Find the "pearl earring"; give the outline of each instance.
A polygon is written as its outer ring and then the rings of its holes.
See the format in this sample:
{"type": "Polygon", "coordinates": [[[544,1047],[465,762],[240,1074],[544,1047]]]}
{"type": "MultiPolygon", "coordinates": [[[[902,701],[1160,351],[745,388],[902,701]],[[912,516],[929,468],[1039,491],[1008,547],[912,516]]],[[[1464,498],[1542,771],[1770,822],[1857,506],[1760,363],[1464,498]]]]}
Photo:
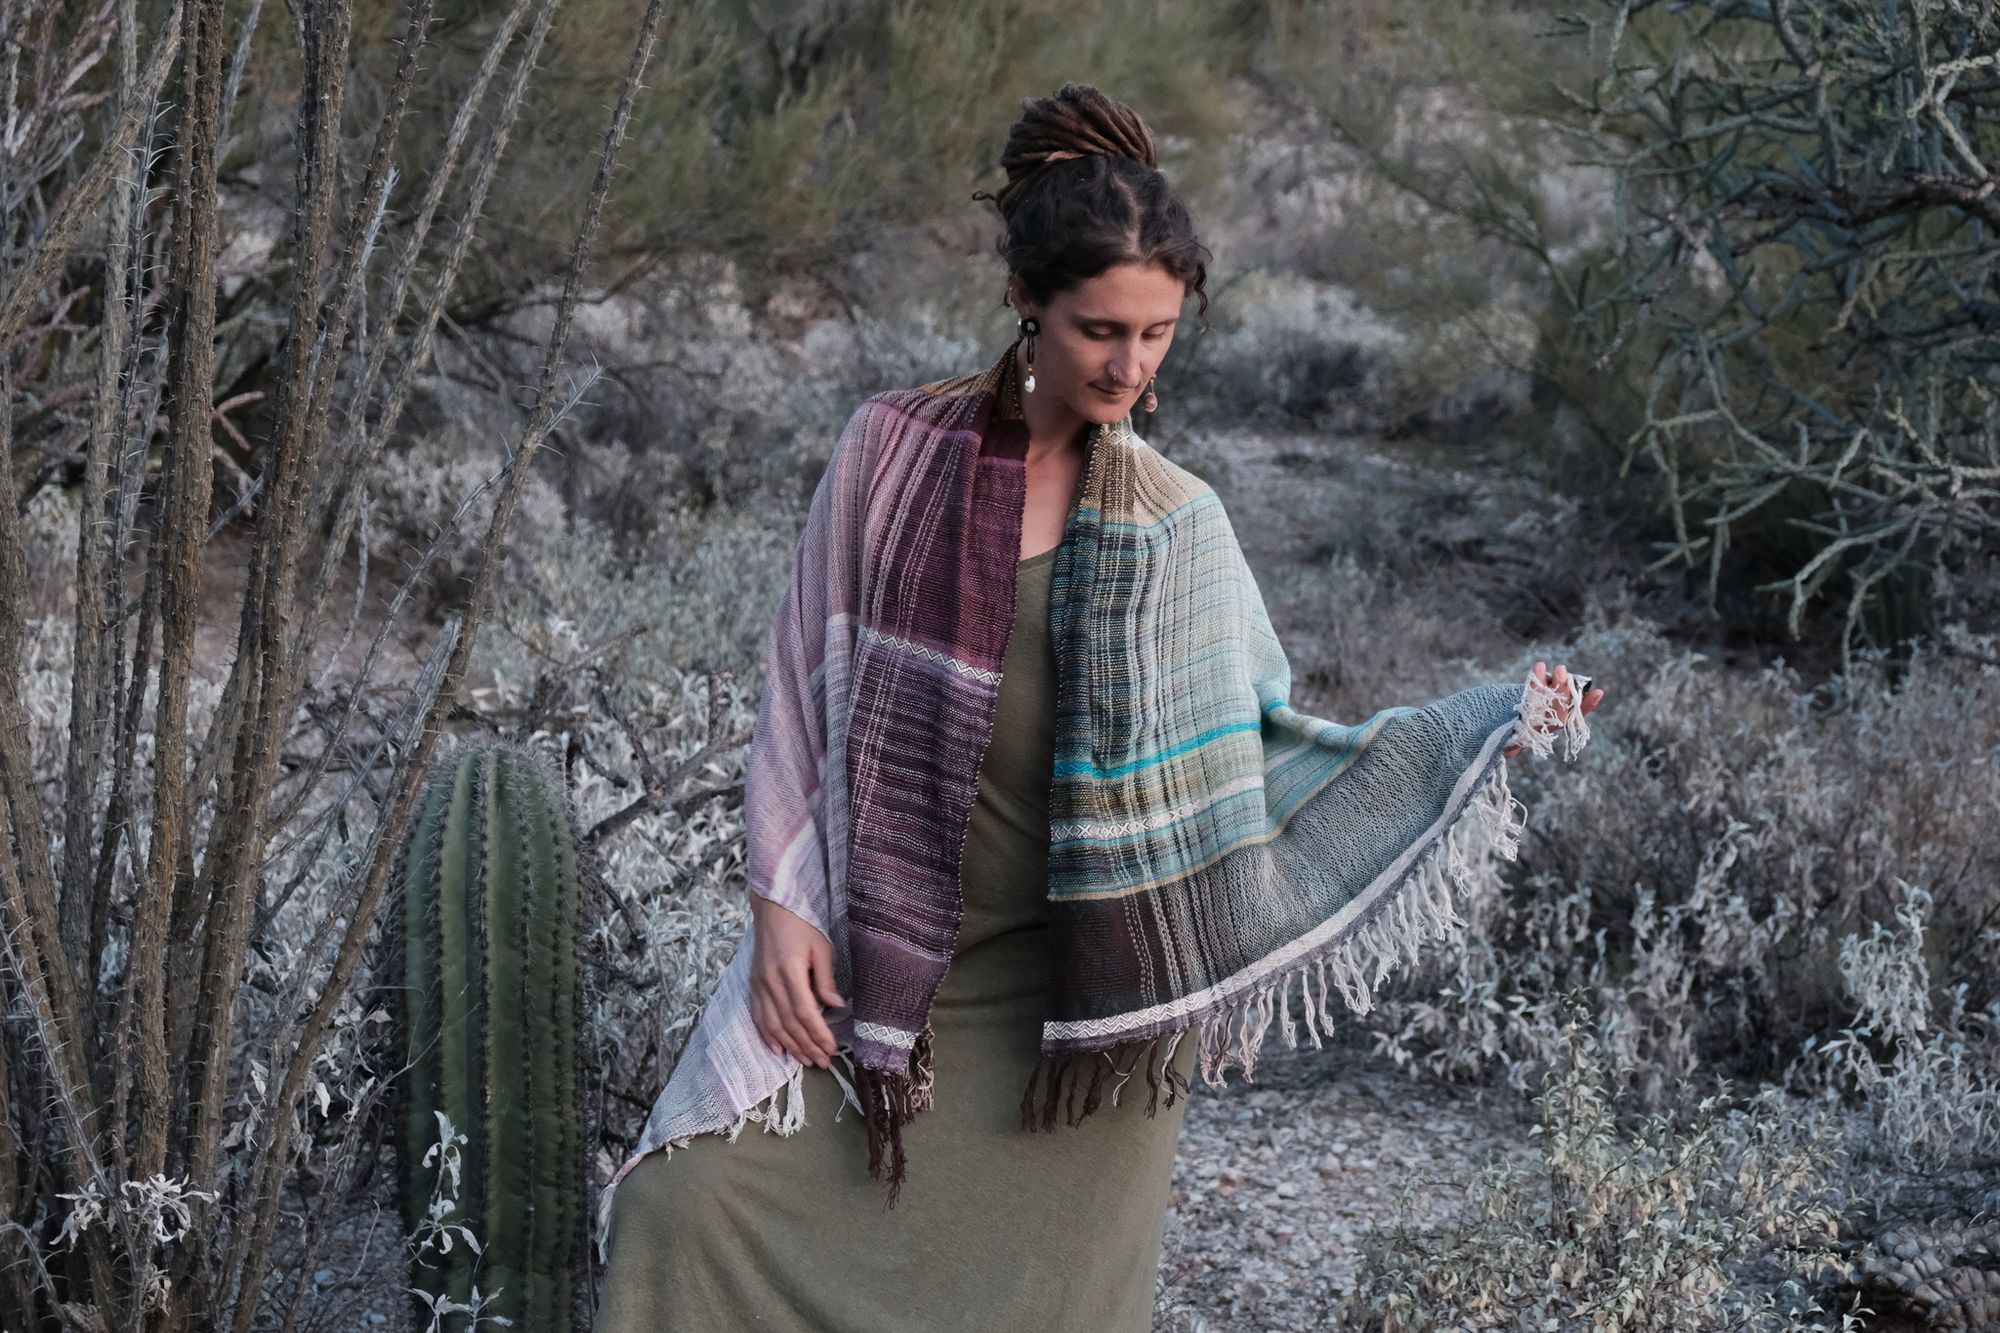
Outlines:
{"type": "Polygon", "coordinates": [[[1027,340],[1026,349],[1027,371],[1021,385],[1023,392],[1032,393],[1035,388],[1035,378],[1033,369],[1035,338],[1039,331],[1039,321],[1033,315],[1017,321],[1020,330],[1027,340]]]}
{"type": "Polygon", "coordinates": [[[1153,388],[1157,376],[1149,377],[1147,389],[1143,399],[1143,410],[1150,414],[1157,410],[1157,398],[1153,388]]]}

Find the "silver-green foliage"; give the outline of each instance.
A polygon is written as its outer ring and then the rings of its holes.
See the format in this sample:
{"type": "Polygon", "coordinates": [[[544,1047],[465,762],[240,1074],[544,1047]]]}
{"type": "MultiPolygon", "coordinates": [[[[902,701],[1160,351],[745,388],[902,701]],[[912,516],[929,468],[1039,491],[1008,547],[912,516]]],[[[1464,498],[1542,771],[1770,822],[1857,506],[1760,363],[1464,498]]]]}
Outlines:
{"type": "MultiPolygon", "coordinates": [[[[1538,1098],[1533,1150],[1524,1160],[1496,1157],[1473,1182],[1458,1220],[1432,1233],[1398,1225],[1365,1238],[1364,1279],[1343,1313],[1344,1326],[1398,1333],[1447,1328],[1533,1329],[1553,1333],[1667,1333],[1724,1328],[1752,1330],[1844,1329],[1855,1327],[1853,1310],[1830,1312],[1799,1282],[1799,1273],[1847,1266],[1834,1241],[1844,1204],[1838,1187],[1839,1129],[1834,1118],[1803,1117],[1773,1088],[1733,1106],[1728,1084],[1698,1098],[1685,1087],[1670,1109],[1634,1117],[1620,1106],[1619,1086],[1631,1072],[1584,1025],[1588,1006],[1578,996],[1561,1031],[1557,1059],[1538,1098]]],[[[1411,1197],[1437,1183],[1419,1178],[1404,1187],[1411,1197]]]]}
{"type": "MultiPolygon", "coordinates": [[[[1859,1081],[1848,1065],[1794,1061],[1807,1048],[1887,1012],[1902,1026],[1874,1025],[1878,1039],[1925,1041],[1933,1021],[1963,1014],[1975,1039],[1983,1012],[2000,1000],[2000,936],[1990,928],[2000,854],[1991,837],[1993,747],[2000,744],[2000,671],[1977,660],[1995,645],[1973,637],[1965,655],[1922,649],[1894,681],[1876,654],[1861,655],[1854,673],[1811,689],[1783,663],[1753,673],[1723,669],[1642,623],[1590,631],[1550,652],[1599,664],[1602,679],[1627,682],[1622,710],[1597,731],[1593,753],[1572,772],[1532,772],[1537,832],[1518,887],[1471,904],[1477,928],[1441,949],[1442,968],[1368,1018],[1385,1052],[1451,1078],[1498,1076],[1524,1092],[1536,1085],[1552,1056],[1561,995],[1582,986],[1593,996],[1603,1038],[1644,1075],[1637,1092],[1657,1103],[1679,1079],[1721,1073],[1749,1081],[1784,1077],[1797,1090],[1890,1098],[1887,1084],[1859,1081]],[[1919,975],[1864,963],[1874,925],[1908,915],[1903,883],[1923,889],[1926,965],[1919,975]],[[1924,1008],[1900,997],[1915,985],[1931,996],[1924,1008]]],[[[1927,1112],[1954,1140],[1992,1142],[2000,1132],[2000,1043],[1972,1039],[1960,1047],[1961,1073],[1926,1081],[1940,1096],[1963,1086],[1964,1105],[1927,1112]]]]}

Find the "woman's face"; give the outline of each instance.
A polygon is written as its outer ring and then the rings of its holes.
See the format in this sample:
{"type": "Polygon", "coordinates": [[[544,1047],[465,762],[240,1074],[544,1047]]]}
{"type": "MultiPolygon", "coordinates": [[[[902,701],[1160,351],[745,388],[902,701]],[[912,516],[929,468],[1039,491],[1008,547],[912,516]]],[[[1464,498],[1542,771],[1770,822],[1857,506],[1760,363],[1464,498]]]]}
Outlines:
{"type": "Polygon", "coordinates": [[[1021,316],[1036,315],[1040,330],[1034,341],[1035,400],[1064,404],[1087,422],[1115,423],[1130,413],[1170,347],[1185,293],[1185,285],[1156,265],[1119,264],[1038,306],[1017,280],[1012,285],[1015,307],[1021,316]]]}

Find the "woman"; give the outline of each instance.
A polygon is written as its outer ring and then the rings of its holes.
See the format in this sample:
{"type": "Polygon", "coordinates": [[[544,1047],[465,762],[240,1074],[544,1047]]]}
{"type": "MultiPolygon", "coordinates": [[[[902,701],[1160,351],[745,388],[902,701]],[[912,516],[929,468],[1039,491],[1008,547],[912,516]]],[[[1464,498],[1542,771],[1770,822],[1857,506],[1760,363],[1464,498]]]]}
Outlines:
{"type": "Polygon", "coordinates": [[[988,372],[873,396],[850,422],[821,481],[776,622],[745,789],[753,922],[606,1202],[610,1262],[598,1333],[684,1329],[1148,1329],[1174,1155],[1195,1060],[1213,1083],[1233,1060],[1249,1072],[1276,1009],[1291,1040],[1294,980],[1317,1045],[1331,985],[1365,1010],[1366,971],[1452,922],[1443,875],[1462,873],[1479,831],[1511,855],[1503,756],[1583,734],[1582,718],[1603,696],[1538,663],[1527,687],[1485,686],[1346,728],[1290,709],[1284,659],[1214,492],[1130,434],[1131,409],[1153,410],[1155,378],[1190,290],[1205,302],[1203,250],[1136,114],[1083,84],[1026,103],[1004,154],[1003,253],[1021,336],[988,372]],[[836,1110],[806,1123],[804,1100],[836,1110]]]}

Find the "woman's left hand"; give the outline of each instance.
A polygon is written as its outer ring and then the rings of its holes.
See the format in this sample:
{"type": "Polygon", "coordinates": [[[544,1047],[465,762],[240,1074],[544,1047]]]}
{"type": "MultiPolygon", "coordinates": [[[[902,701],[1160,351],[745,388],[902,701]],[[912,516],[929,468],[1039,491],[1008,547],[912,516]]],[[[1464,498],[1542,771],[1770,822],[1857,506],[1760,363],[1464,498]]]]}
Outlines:
{"type": "MultiPolygon", "coordinates": [[[[1547,675],[1545,662],[1537,660],[1530,678],[1549,686],[1560,696],[1569,686],[1569,676],[1565,664],[1557,664],[1552,678],[1547,675]]],[[[1601,688],[1593,688],[1580,697],[1576,711],[1577,716],[1588,714],[1604,696],[1605,691],[1601,688]]],[[[1502,751],[1504,757],[1511,758],[1523,748],[1518,744],[1512,744],[1502,751]]]]}

